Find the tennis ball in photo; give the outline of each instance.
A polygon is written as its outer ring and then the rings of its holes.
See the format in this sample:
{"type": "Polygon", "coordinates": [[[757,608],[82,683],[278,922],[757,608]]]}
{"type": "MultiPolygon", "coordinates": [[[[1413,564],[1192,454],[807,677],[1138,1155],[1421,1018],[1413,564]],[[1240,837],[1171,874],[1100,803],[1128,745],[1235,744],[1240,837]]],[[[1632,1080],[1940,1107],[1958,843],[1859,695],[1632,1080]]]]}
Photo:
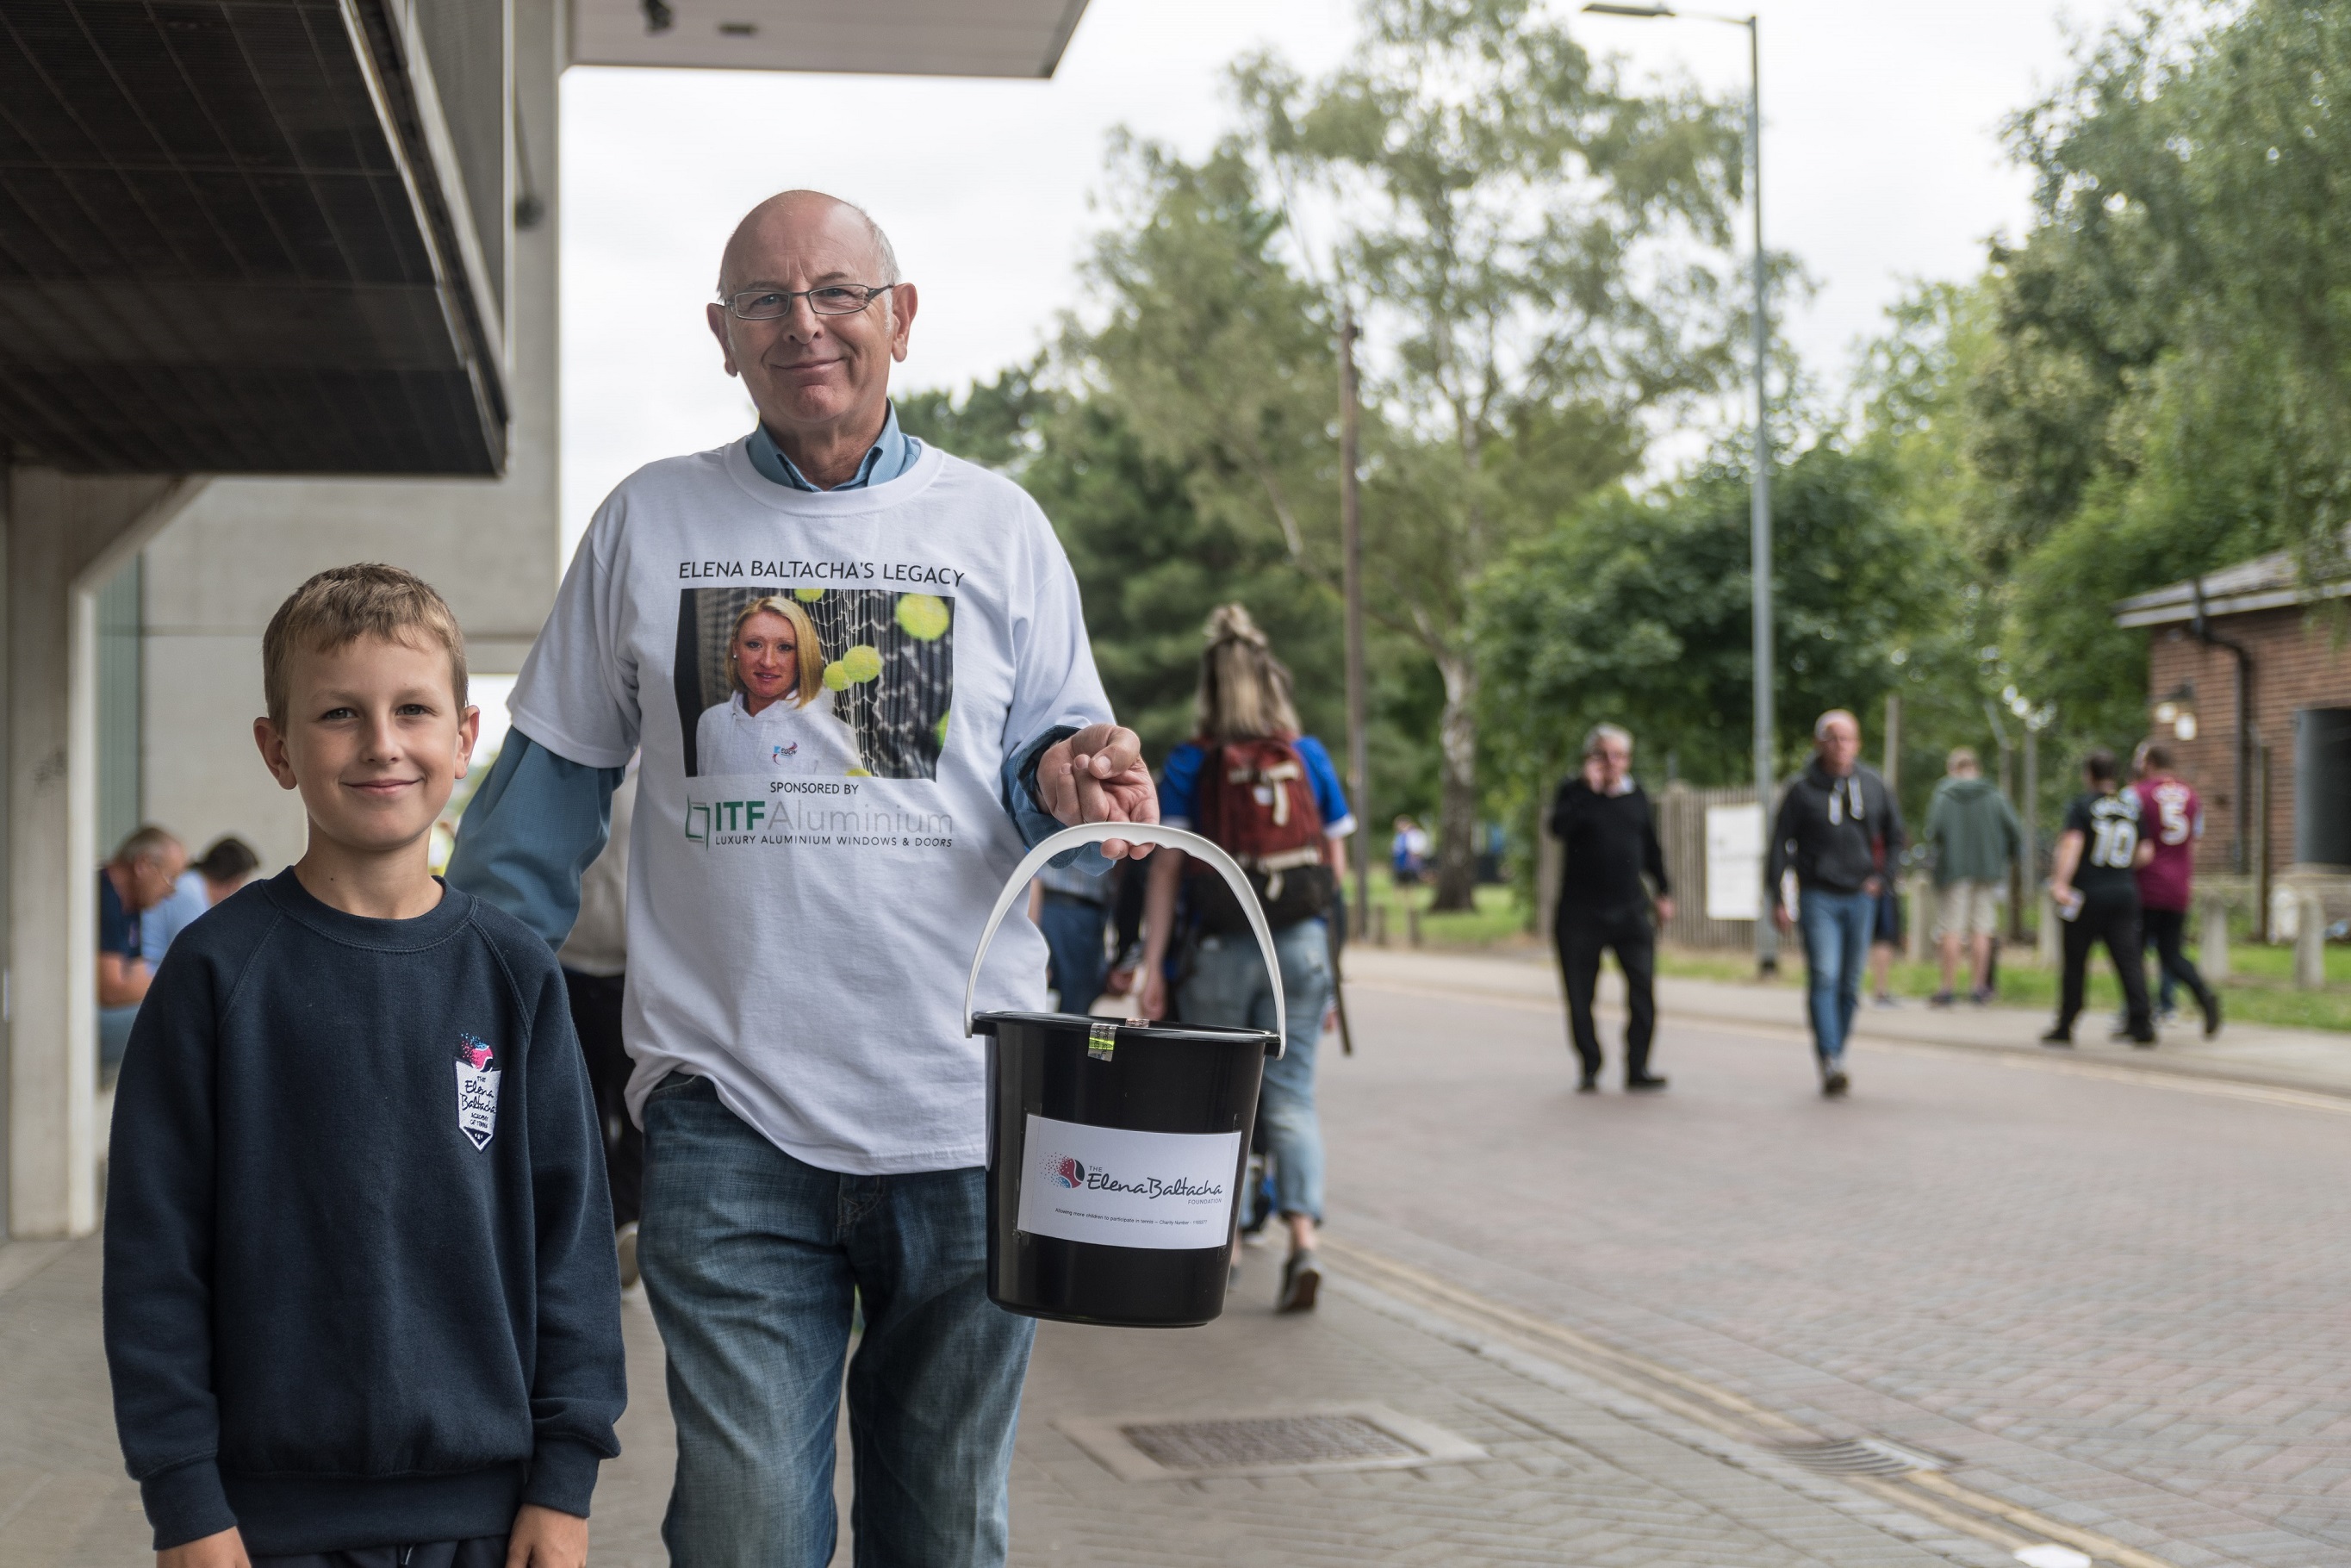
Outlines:
{"type": "Polygon", "coordinates": [[[802,602],[813,603],[821,600],[825,591],[820,588],[810,587],[800,587],[794,590],[795,597],[802,602]]]}
{"type": "Polygon", "coordinates": [[[869,644],[857,644],[846,649],[837,665],[845,672],[845,678],[852,683],[862,684],[877,679],[883,669],[883,661],[878,650],[869,644]]]}
{"type": "Polygon", "coordinates": [[[943,751],[947,744],[947,736],[949,718],[948,711],[943,710],[935,723],[934,729],[935,744],[943,751]]]}
{"type": "Polygon", "coordinates": [[[823,684],[828,689],[837,692],[843,690],[852,683],[844,661],[833,661],[826,665],[823,674],[823,684]]]}
{"type": "Polygon", "coordinates": [[[935,641],[947,631],[950,622],[950,612],[946,601],[937,596],[923,593],[907,593],[900,596],[895,606],[895,622],[909,636],[923,642],[935,641]]]}

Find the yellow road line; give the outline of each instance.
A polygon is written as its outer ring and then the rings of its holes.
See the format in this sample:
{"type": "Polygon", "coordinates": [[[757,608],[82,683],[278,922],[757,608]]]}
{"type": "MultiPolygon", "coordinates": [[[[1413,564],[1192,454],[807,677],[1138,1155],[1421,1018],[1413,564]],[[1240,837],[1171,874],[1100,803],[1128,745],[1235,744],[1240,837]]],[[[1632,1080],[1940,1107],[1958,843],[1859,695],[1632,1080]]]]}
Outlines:
{"type": "MultiPolygon", "coordinates": [[[[1322,1252],[1360,1283],[1625,1392],[1709,1430],[1768,1452],[1792,1443],[1820,1441],[1819,1434],[1730,1391],[1663,1364],[1458,1286],[1419,1268],[1326,1234],[1318,1242],[1322,1252]]],[[[1840,1478],[1888,1502],[2010,1552],[2036,1543],[2003,1525],[2015,1526],[2123,1568],[2176,1568],[2175,1563],[1953,1481],[1938,1471],[1912,1470],[1896,1479],[1851,1475],[1840,1478]]]]}
{"type": "MultiPolygon", "coordinates": [[[[2129,1083],[2287,1108],[2351,1115],[2351,1095],[2071,1058],[2050,1051],[2031,1054],[2005,1048],[1865,1034],[1856,1037],[1871,1049],[1990,1060],[2018,1069],[2129,1083]]],[[[1346,986],[1449,1001],[1466,1000],[1486,1006],[1558,1016],[1564,1004],[1480,991],[1471,988],[1419,985],[1379,979],[1350,978],[1346,986]]],[[[1809,1042],[1809,1033],[1801,1027],[1719,1018],[1709,1015],[1682,1015],[1659,1020],[1669,1027],[1700,1028],[1775,1040],[1809,1042]]]]}

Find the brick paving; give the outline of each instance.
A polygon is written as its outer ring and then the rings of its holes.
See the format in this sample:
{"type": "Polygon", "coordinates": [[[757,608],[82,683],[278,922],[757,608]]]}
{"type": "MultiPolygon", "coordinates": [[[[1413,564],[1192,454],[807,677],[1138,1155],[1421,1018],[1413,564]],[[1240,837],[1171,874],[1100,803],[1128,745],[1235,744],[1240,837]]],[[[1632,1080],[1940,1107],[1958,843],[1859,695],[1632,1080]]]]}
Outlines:
{"type": "Polygon", "coordinates": [[[1806,1048],[1791,1038],[1667,1015],[1658,1063],[1675,1087],[1658,1099],[1575,1095],[1561,1019],[1541,998],[1502,992],[1485,999],[1431,987],[1426,960],[1405,973],[1355,962],[1359,1054],[1322,1072],[1335,1224],[1345,1236],[1490,1296],[1701,1376],[1832,1436],[1872,1432],[1951,1456],[1961,1481],[2188,1565],[2238,1562],[2286,1568],[2351,1562],[2351,1116],[2325,1106],[2231,1098],[2199,1082],[2092,1078],[2060,1062],[1860,1041],[1850,1102],[1819,1100],[1806,1048]]]}

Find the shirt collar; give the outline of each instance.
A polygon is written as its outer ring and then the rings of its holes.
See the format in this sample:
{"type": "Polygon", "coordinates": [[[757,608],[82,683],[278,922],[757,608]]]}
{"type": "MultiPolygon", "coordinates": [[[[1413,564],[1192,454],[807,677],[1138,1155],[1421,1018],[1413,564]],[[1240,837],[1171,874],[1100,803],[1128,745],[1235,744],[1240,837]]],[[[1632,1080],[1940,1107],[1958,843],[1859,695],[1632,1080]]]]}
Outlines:
{"type": "MultiPolygon", "coordinates": [[[[880,434],[853,475],[834,489],[859,489],[897,478],[910,469],[920,454],[923,444],[902,431],[893,404],[885,404],[885,419],[880,434]]],[[[747,453],[755,470],[771,482],[806,492],[818,492],[824,488],[810,481],[782,451],[762,422],[748,437],[747,453]]]]}

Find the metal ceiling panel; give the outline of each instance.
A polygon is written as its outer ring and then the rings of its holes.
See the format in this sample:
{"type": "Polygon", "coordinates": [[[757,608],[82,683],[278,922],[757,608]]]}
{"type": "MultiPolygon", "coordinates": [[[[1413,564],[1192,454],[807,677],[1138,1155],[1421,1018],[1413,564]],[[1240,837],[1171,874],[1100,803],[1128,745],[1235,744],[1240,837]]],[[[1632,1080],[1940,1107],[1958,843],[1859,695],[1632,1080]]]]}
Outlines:
{"type": "Polygon", "coordinates": [[[1004,78],[1050,78],[1085,7],[1083,0],[572,0],[571,45],[574,64],[1004,78]]]}
{"type": "Polygon", "coordinates": [[[407,5],[395,16],[381,0],[7,0],[0,5],[0,455],[84,472],[496,474],[504,464],[505,411],[494,291],[453,238],[474,223],[432,162],[434,136],[446,144],[428,76],[411,79],[407,5]]]}

